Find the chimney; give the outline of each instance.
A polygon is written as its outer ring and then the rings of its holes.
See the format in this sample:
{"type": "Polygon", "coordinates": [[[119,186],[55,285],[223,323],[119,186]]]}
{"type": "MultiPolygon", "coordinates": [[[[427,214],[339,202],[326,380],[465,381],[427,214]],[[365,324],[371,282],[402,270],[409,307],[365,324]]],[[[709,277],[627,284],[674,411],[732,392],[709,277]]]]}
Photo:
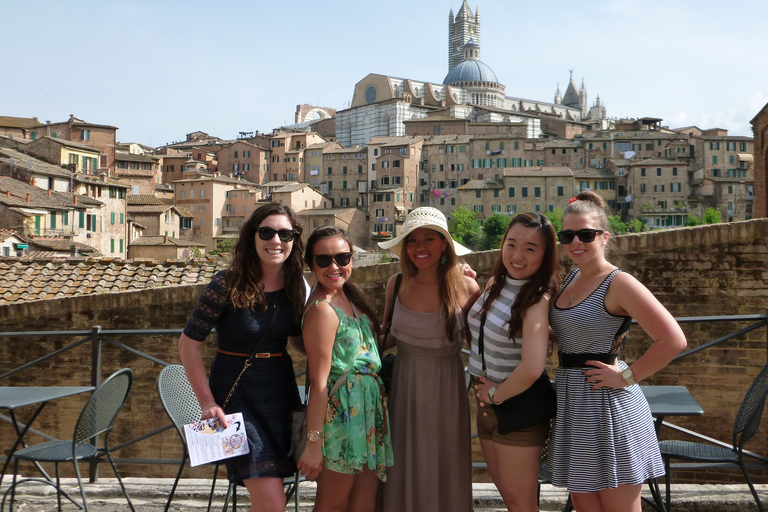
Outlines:
{"type": "Polygon", "coordinates": [[[78,204],[78,198],[75,196],[73,196],[73,204],[76,205],[78,204]]]}
{"type": "Polygon", "coordinates": [[[29,204],[30,202],[30,193],[27,193],[26,196],[26,203],[29,204]]]}
{"type": "Polygon", "coordinates": [[[164,244],[167,244],[168,242],[168,235],[164,235],[164,244]]]}
{"type": "Polygon", "coordinates": [[[6,197],[9,198],[11,197],[11,193],[10,191],[6,191],[6,197]]]}
{"type": "Polygon", "coordinates": [[[47,190],[47,194],[49,197],[53,194],[52,193],[51,189],[49,189],[47,190]]]}

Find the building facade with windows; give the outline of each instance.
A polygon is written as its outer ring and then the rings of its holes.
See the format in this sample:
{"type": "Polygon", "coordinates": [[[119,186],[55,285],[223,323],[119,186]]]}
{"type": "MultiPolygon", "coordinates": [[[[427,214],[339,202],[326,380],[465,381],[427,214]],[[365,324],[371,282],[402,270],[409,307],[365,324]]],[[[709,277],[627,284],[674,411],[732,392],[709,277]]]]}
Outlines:
{"type": "Polygon", "coordinates": [[[196,176],[174,182],[175,188],[175,205],[187,207],[193,216],[192,221],[192,236],[191,241],[203,243],[208,251],[216,248],[216,241],[224,232],[224,225],[223,218],[227,212],[225,207],[230,191],[257,187],[243,180],[200,173],[196,176]]]}
{"type": "Polygon", "coordinates": [[[45,136],[84,144],[93,148],[100,153],[97,170],[105,169],[112,176],[115,169],[116,143],[116,133],[118,128],[113,126],[90,123],[72,116],[65,122],[52,123],[48,122],[37,129],[37,138],[45,136]]]}
{"type": "Polygon", "coordinates": [[[218,171],[223,175],[242,179],[257,184],[262,184],[269,169],[269,150],[244,140],[238,140],[219,149],[216,154],[218,165],[218,171]]]}

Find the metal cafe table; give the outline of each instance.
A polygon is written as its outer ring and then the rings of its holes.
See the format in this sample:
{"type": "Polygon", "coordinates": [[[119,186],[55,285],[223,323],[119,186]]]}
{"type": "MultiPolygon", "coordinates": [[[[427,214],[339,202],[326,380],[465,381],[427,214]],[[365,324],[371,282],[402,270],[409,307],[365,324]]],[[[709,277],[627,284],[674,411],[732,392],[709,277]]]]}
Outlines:
{"type": "MultiPolygon", "coordinates": [[[[651,413],[654,417],[655,429],[658,437],[665,416],[679,416],[702,415],[704,411],[685,386],[662,386],[646,385],[640,387],[648,402],[651,413]]],[[[661,498],[657,480],[653,479],[647,482],[655,503],[652,504],[656,510],[667,511],[666,506],[661,498]]]]}
{"type": "MultiPolygon", "coordinates": [[[[0,484],[1,484],[13,455],[20,445],[27,447],[24,437],[34,421],[42,411],[46,404],[50,401],[75,395],[92,391],[96,388],[92,386],[55,387],[30,387],[2,386],[0,390],[0,409],[4,409],[9,411],[11,422],[16,433],[17,437],[6,459],[0,474],[0,484]],[[22,429],[19,424],[14,410],[21,407],[38,404],[37,408],[22,429]]],[[[49,480],[51,479],[39,464],[35,463],[39,471],[49,480]]]]}

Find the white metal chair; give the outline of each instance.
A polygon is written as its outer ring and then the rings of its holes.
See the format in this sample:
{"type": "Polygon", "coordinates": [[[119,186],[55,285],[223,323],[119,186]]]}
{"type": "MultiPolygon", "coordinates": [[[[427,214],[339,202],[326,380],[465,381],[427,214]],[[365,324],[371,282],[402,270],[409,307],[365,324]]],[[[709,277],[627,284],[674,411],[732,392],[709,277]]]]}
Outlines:
{"type": "MultiPolygon", "coordinates": [[[[187,377],[182,365],[169,365],[162,370],[158,378],[157,384],[159,396],[164,409],[175,427],[183,445],[183,456],[173,485],[163,512],[168,512],[184,468],[189,456],[186,440],[183,430],[183,425],[199,421],[202,412],[197,399],[187,377]]],[[[293,496],[295,500],[295,511],[299,511],[298,484],[300,479],[298,473],[292,477],[284,479],[287,501],[293,496]]],[[[227,509],[230,499],[232,500],[233,510],[236,510],[236,484],[230,483],[227,492],[223,510],[227,509]]],[[[221,462],[216,462],[207,511],[211,510],[214,491],[221,462]]]]}
{"type": "Polygon", "coordinates": [[[97,387],[85,405],[76,423],[72,440],[52,440],[18,450],[12,456],[14,460],[14,477],[10,487],[4,494],[0,510],[4,509],[6,499],[10,493],[10,508],[12,512],[15,499],[15,492],[17,485],[30,481],[40,482],[54,486],[57,490],[58,511],[61,511],[61,494],[65,496],[87,512],[88,506],[78,462],[82,460],[93,460],[105,455],[108,459],[131,509],[135,511],[110,452],[109,436],[114,426],[117,416],[124,404],[133,383],[133,373],[131,369],[125,368],[114,373],[97,387]],[[50,462],[55,464],[56,481],[40,478],[25,478],[17,480],[19,461],[40,462],[50,462]],[[78,504],[61,489],[59,463],[72,462],[74,466],[83,505],[78,504]],[[104,434],[104,446],[100,448],[88,442],[100,434],[104,434]]]}

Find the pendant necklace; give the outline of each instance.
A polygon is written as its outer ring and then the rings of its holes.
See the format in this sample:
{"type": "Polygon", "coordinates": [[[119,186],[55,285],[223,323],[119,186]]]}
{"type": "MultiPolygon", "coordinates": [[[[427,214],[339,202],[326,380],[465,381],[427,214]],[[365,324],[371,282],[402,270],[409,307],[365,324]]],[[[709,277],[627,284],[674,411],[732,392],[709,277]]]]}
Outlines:
{"type": "Polygon", "coordinates": [[[568,301],[568,307],[572,306],[574,298],[575,292],[575,278],[572,282],[573,286],[574,284],[571,295],[568,301]]]}

